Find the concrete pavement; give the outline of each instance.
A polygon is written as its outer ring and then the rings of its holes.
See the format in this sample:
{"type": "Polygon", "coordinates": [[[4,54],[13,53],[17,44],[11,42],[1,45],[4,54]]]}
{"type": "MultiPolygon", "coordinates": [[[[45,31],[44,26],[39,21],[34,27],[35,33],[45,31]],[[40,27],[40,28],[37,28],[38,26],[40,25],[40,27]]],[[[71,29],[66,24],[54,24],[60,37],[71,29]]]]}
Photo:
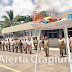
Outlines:
{"type": "MultiPolygon", "coordinates": [[[[27,57],[28,62],[26,63],[19,63],[17,60],[17,63],[2,63],[0,60],[0,72],[34,72],[35,66],[35,64],[30,61],[32,60],[30,60],[32,56],[36,55],[36,51],[34,49],[31,55],[28,53],[29,54],[25,54],[25,52],[21,53],[20,52],[18,53],[17,53],[13,52],[15,53],[12,52],[0,51],[0,57],[2,55],[4,59],[5,59],[7,54],[8,58],[11,57],[13,58],[21,56],[19,57],[27,57]]],[[[58,63],[53,63],[49,65],[47,64],[49,63],[45,63],[45,64],[41,62],[42,63],[38,63],[37,66],[37,72],[69,72],[69,64],[67,63],[60,63],[62,64],[58,63]]],[[[54,57],[56,55],[58,58],[59,56],[59,51],[56,47],[54,51],[54,48],[50,48],[49,57],[47,58],[52,57],[54,57]]],[[[45,54],[45,53],[42,49],[40,52],[39,50],[38,58],[40,58],[45,57],[46,59],[45,54]]],[[[65,59],[67,57],[65,54],[65,59]]],[[[5,61],[6,61],[7,60],[5,60],[5,61]]]]}

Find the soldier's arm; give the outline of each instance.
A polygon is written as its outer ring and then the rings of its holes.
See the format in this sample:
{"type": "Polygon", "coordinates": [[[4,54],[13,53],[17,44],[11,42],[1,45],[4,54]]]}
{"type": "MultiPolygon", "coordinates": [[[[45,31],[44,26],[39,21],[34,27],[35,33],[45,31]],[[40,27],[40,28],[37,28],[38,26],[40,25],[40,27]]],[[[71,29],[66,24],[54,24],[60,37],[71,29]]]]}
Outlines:
{"type": "Polygon", "coordinates": [[[32,49],[32,45],[31,43],[31,47],[32,49]]]}
{"type": "Polygon", "coordinates": [[[71,39],[69,45],[71,48],[71,39]]]}
{"type": "Polygon", "coordinates": [[[48,41],[48,48],[50,46],[49,39],[48,41]]]}
{"type": "Polygon", "coordinates": [[[58,49],[59,47],[59,41],[58,43],[58,49]]]}

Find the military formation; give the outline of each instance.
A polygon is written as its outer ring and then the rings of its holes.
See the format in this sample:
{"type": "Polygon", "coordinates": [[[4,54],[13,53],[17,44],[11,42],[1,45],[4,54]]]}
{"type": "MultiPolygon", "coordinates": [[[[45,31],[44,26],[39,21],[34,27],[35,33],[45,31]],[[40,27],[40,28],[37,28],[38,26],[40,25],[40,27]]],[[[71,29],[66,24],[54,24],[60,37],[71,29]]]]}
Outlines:
{"type": "Polygon", "coordinates": [[[23,40],[25,39],[22,40],[16,39],[13,40],[12,38],[11,42],[8,38],[8,40],[4,40],[0,41],[0,50],[7,51],[12,52],[10,51],[18,53],[19,50],[21,53],[24,51],[27,53],[27,49],[30,53],[31,55],[32,51],[32,42],[30,38],[27,40],[28,39],[23,40]]]}
{"type": "MultiPolygon", "coordinates": [[[[21,54],[24,50],[26,54],[27,53],[29,52],[31,55],[32,53],[32,43],[34,47],[34,50],[37,50],[38,48],[38,44],[39,44],[39,48],[41,51],[42,46],[45,52],[47,58],[49,55],[49,48],[50,44],[48,39],[46,35],[45,38],[44,38],[41,40],[42,39],[38,40],[37,37],[33,38],[33,40],[32,42],[30,38],[26,39],[22,39],[20,40],[17,38],[11,40],[7,39],[9,40],[1,40],[0,43],[0,50],[12,52],[14,52],[18,53],[20,50],[21,54]],[[39,42],[40,43],[38,43],[38,42],[39,42]]],[[[60,34],[58,41],[58,47],[60,51],[60,57],[63,57],[64,54],[67,54],[67,51],[65,43],[65,38],[64,40],[60,34]]],[[[69,40],[70,52],[72,52],[72,36],[71,38],[69,34],[69,40]]]]}

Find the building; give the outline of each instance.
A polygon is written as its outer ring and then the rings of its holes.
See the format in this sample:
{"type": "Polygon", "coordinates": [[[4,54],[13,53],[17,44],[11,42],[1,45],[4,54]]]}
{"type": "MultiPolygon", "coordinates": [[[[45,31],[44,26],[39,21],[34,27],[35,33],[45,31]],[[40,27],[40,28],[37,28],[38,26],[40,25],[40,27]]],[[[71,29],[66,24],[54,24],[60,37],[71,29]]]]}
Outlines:
{"type": "MultiPolygon", "coordinates": [[[[16,37],[16,36],[20,39],[31,38],[32,41],[34,37],[37,37],[39,40],[39,32],[41,29],[40,38],[43,39],[43,37],[47,36],[48,37],[50,42],[50,46],[56,47],[58,44],[57,39],[58,41],[59,35],[63,35],[61,36],[64,37],[64,32],[63,28],[57,28],[55,27],[54,29],[54,26],[59,26],[63,25],[64,26],[68,25],[72,25],[72,19],[68,20],[59,22],[53,22],[45,24],[43,23],[37,23],[31,22],[18,25],[6,28],[3,29],[2,32],[4,38],[7,39],[11,39],[16,37]]],[[[68,34],[72,36],[72,28],[70,28],[72,27],[68,28],[68,34]]]]}

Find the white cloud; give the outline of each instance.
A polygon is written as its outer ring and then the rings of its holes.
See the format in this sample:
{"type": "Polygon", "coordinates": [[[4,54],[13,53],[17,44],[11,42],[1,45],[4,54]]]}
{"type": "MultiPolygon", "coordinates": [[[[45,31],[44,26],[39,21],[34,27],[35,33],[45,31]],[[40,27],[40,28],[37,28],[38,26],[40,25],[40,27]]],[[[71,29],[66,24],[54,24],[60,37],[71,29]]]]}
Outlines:
{"type": "MultiPolygon", "coordinates": [[[[0,4],[0,19],[1,21],[1,16],[4,15],[5,15],[5,11],[7,11],[11,9],[13,9],[14,13],[15,16],[19,14],[20,15],[31,15],[36,7],[36,5],[40,4],[39,5],[37,9],[37,11],[47,10],[48,11],[53,12],[53,8],[54,10],[55,8],[56,12],[64,12],[72,9],[72,0],[35,0],[37,3],[35,6],[32,2],[32,0],[13,0],[12,6],[2,6],[4,5],[0,4]]],[[[1,0],[3,1],[3,3],[7,4],[11,1],[9,0],[1,0]]]]}
{"type": "Polygon", "coordinates": [[[34,9],[35,5],[32,4],[31,0],[13,0],[13,3],[12,8],[14,12],[15,16],[19,14],[20,15],[31,15],[34,9]]]}
{"type": "MultiPolygon", "coordinates": [[[[1,12],[0,13],[0,20],[2,20],[1,16],[4,15],[6,15],[5,11],[13,10],[14,12],[14,16],[19,15],[32,15],[35,5],[32,5],[34,4],[30,1],[32,0],[13,0],[13,2],[12,6],[3,6],[1,3],[0,8],[1,12]]],[[[3,2],[5,2],[4,0],[3,2]]],[[[6,0],[6,2],[7,2],[7,1],[6,0]]]]}
{"type": "Polygon", "coordinates": [[[4,10],[4,6],[0,4],[0,16],[0,20],[4,20],[1,18],[1,16],[5,14],[4,10]]]}
{"type": "Polygon", "coordinates": [[[39,9],[37,10],[48,10],[53,11],[53,9],[55,9],[57,13],[58,12],[64,12],[72,9],[71,6],[72,8],[72,0],[38,0],[39,4],[39,9]]]}
{"type": "Polygon", "coordinates": [[[2,0],[3,3],[7,5],[8,4],[10,0],[2,0]]]}

